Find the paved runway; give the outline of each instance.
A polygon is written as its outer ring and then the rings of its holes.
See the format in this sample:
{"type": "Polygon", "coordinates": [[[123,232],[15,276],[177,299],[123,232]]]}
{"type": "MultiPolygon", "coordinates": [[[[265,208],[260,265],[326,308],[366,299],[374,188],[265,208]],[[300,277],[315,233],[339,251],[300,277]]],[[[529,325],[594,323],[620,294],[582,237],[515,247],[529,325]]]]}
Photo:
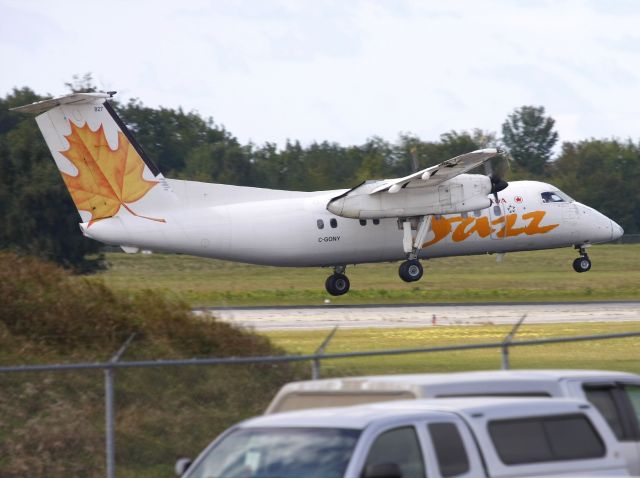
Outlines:
{"type": "Polygon", "coordinates": [[[640,321],[640,301],[628,302],[533,303],[465,304],[428,304],[343,306],[287,307],[204,308],[223,320],[259,330],[314,329],[330,328],[338,324],[342,328],[399,327],[419,327],[432,326],[435,318],[435,325],[515,324],[523,314],[527,314],[526,323],[583,322],[605,322],[640,321]]]}

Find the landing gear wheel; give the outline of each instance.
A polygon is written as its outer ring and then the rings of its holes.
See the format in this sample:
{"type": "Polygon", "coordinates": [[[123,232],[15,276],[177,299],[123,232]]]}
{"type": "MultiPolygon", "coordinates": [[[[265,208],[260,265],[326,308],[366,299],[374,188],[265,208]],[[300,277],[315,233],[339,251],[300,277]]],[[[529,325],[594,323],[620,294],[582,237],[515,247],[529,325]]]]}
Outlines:
{"type": "Polygon", "coordinates": [[[421,279],[423,275],[423,268],[421,264],[418,260],[407,260],[400,265],[399,270],[399,275],[402,280],[406,282],[412,282],[417,281],[421,279]]]}
{"type": "Polygon", "coordinates": [[[589,271],[591,268],[591,262],[588,256],[584,255],[584,256],[578,258],[573,261],[573,267],[576,272],[581,273],[589,271]]]}
{"type": "Polygon", "coordinates": [[[335,273],[326,279],[325,286],[328,293],[334,296],[339,296],[344,294],[348,292],[350,288],[350,282],[346,275],[339,273],[335,273]]]}

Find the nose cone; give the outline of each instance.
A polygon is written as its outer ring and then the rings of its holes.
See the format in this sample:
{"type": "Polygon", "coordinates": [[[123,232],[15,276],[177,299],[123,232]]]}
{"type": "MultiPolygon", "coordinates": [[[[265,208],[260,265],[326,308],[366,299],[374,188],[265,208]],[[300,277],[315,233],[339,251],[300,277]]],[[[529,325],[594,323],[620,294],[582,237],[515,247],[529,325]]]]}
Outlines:
{"type": "Polygon", "coordinates": [[[612,240],[616,240],[623,236],[624,232],[623,228],[615,222],[616,221],[611,220],[612,238],[612,240]]]}
{"type": "Polygon", "coordinates": [[[614,241],[620,238],[624,232],[622,228],[608,217],[592,208],[580,203],[575,203],[579,211],[579,219],[574,239],[579,243],[590,243],[594,244],[614,241]]]}

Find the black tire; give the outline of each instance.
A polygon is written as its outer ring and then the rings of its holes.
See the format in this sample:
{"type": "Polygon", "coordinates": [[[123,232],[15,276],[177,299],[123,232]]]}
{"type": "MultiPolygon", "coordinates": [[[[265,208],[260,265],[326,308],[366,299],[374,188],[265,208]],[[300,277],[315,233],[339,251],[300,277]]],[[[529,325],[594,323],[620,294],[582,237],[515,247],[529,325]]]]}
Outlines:
{"type": "Polygon", "coordinates": [[[335,273],[327,278],[325,283],[325,287],[328,293],[334,296],[340,296],[348,292],[350,288],[350,282],[346,275],[338,273],[335,273]]]}
{"type": "Polygon", "coordinates": [[[591,262],[589,258],[585,256],[581,256],[583,257],[576,258],[573,262],[573,267],[576,272],[581,273],[589,271],[591,268],[591,262]]]}
{"type": "Polygon", "coordinates": [[[423,268],[421,264],[418,260],[407,260],[400,265],[399,270],[399,275],[402,280],[406,282],[412,282],[417,281],[421,279],[423,275],[423,268]]]}

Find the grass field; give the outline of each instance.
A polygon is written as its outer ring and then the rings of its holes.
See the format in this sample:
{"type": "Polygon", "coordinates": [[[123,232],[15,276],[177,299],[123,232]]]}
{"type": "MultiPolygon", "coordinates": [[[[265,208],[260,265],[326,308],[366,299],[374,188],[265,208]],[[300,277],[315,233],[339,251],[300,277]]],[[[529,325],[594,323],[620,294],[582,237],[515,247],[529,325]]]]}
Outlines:
{"type": "Polygon", "coordinates": [[[96,275],[115,289],[158,289],[168,296],[181,299],[193,306],[205,305],[211,306],[322,304],[327,297],[336,304],[373,303],[520,301],[566,301],[640,299],[640,244],[594,246],[589,251],[594,266],[589,273],[576,274],[570,264],[577,255],[572,249],[565,249],[508,254],[501,263],[497,263],[494,256],[478,256],[437,259],[425,262],[425,275],[420,282],[409,284],[400,281],[397,272],[398,263],[371,264],[348,267],[347,272],[351,281],[351,291],[343,297],[333,298],[324,291],[324,281],[332,270],[317,268],[280,268],[248,265],[187,256],[156,254],[145,255],[107,254],[109,269],[96,275]]]}
{"type": "MultiPolygon", "coordinates": [[[[640,373],[640,338],[631,338],[535,346],[517,347],[510,348],[510,363],[512,368],[569,368],[615,370],[640,373]]],[[[427,347],[488,342],[500,342],[510,330],[510,326],[483,325],[460,327],[441,326],[418,329],[360,329],[338,330],[325,353],[334,353],[365,350],[380,350],[427,347]]],[[[322,363],[322,376],[338,376],[405,373],[440,372],[492,369],[498,369],[501,365],[500,349],[471,351],[441,352],[421,354],[329,360],[322,363]]],[[[529,340],[556,337],[640,331],[640,322],[621,323],[523,324],[515,340],[529,340]]],[[[275,331],[265,334],[275,343],[291,353],[313,353],[326,336],[327,331],[305,331],[275,331]]]]}
{"type": "MultiPolygon", "coordinates": [[[[291,304],[318,304],[328,297],[322,288],[326,271],[315,269],[281,269],[241,265],[182,256],[109,254],[110,269],[87,280],[101,279],[110,287],[142,294],[116,294],[101,286],[25,257],[7,254],[0,261],[0,360],[4,364],[106,361],[132,331],[138,334],[122,359],[139,360],[179,357],[269,355],[285,351],[295,354],[314,352],[328,331],[276,331],[265,333],[271,341],[197,318],[181,305],[145,291],[150,288],[171,299],[180,298],[194,305],[291,304]]],[[[310,377],[310,366],[266,365],[117,370],[116,377],[116,433],[118,477],[171,477],[173,462],[178,456],[194,456],[217,434],[237,421],[262,412],[280,386],[287,382],[310,377]]],[[[591,250],[595,270],[579,275],[569,269],[574,254],[570,250],[515,254],[499,265],[490,257],[456,258],[428,262],[426,279],[417,285],[407,285],[397,278],[396,265],[387,264],[355,267],[349,271],[355,293],[334,302],[366,302],[633,299],[640,297],[640,246],[600,246],[591,250]]],[[[26,374],[0,374],[0,476],[50,478],[73,476],[104,476],[103,375],[97,371],[26,374]]],[[[412,348],[501,341],[511,328],[486,324],[477,326],[435,326],[416,329],[339,329],[326,352],[412,348]]],[[[511,349],[511,368],[593,368],[640,372],[640,338],[516,348],[511,349]]],[[[323,361],[322,376],[337,376],[495,369],[500,368],[500,349],[323,361]]],[[[610,323],[523,325],[516,340],[631,331],[640,331],[640,322],[610,323]]]]}

